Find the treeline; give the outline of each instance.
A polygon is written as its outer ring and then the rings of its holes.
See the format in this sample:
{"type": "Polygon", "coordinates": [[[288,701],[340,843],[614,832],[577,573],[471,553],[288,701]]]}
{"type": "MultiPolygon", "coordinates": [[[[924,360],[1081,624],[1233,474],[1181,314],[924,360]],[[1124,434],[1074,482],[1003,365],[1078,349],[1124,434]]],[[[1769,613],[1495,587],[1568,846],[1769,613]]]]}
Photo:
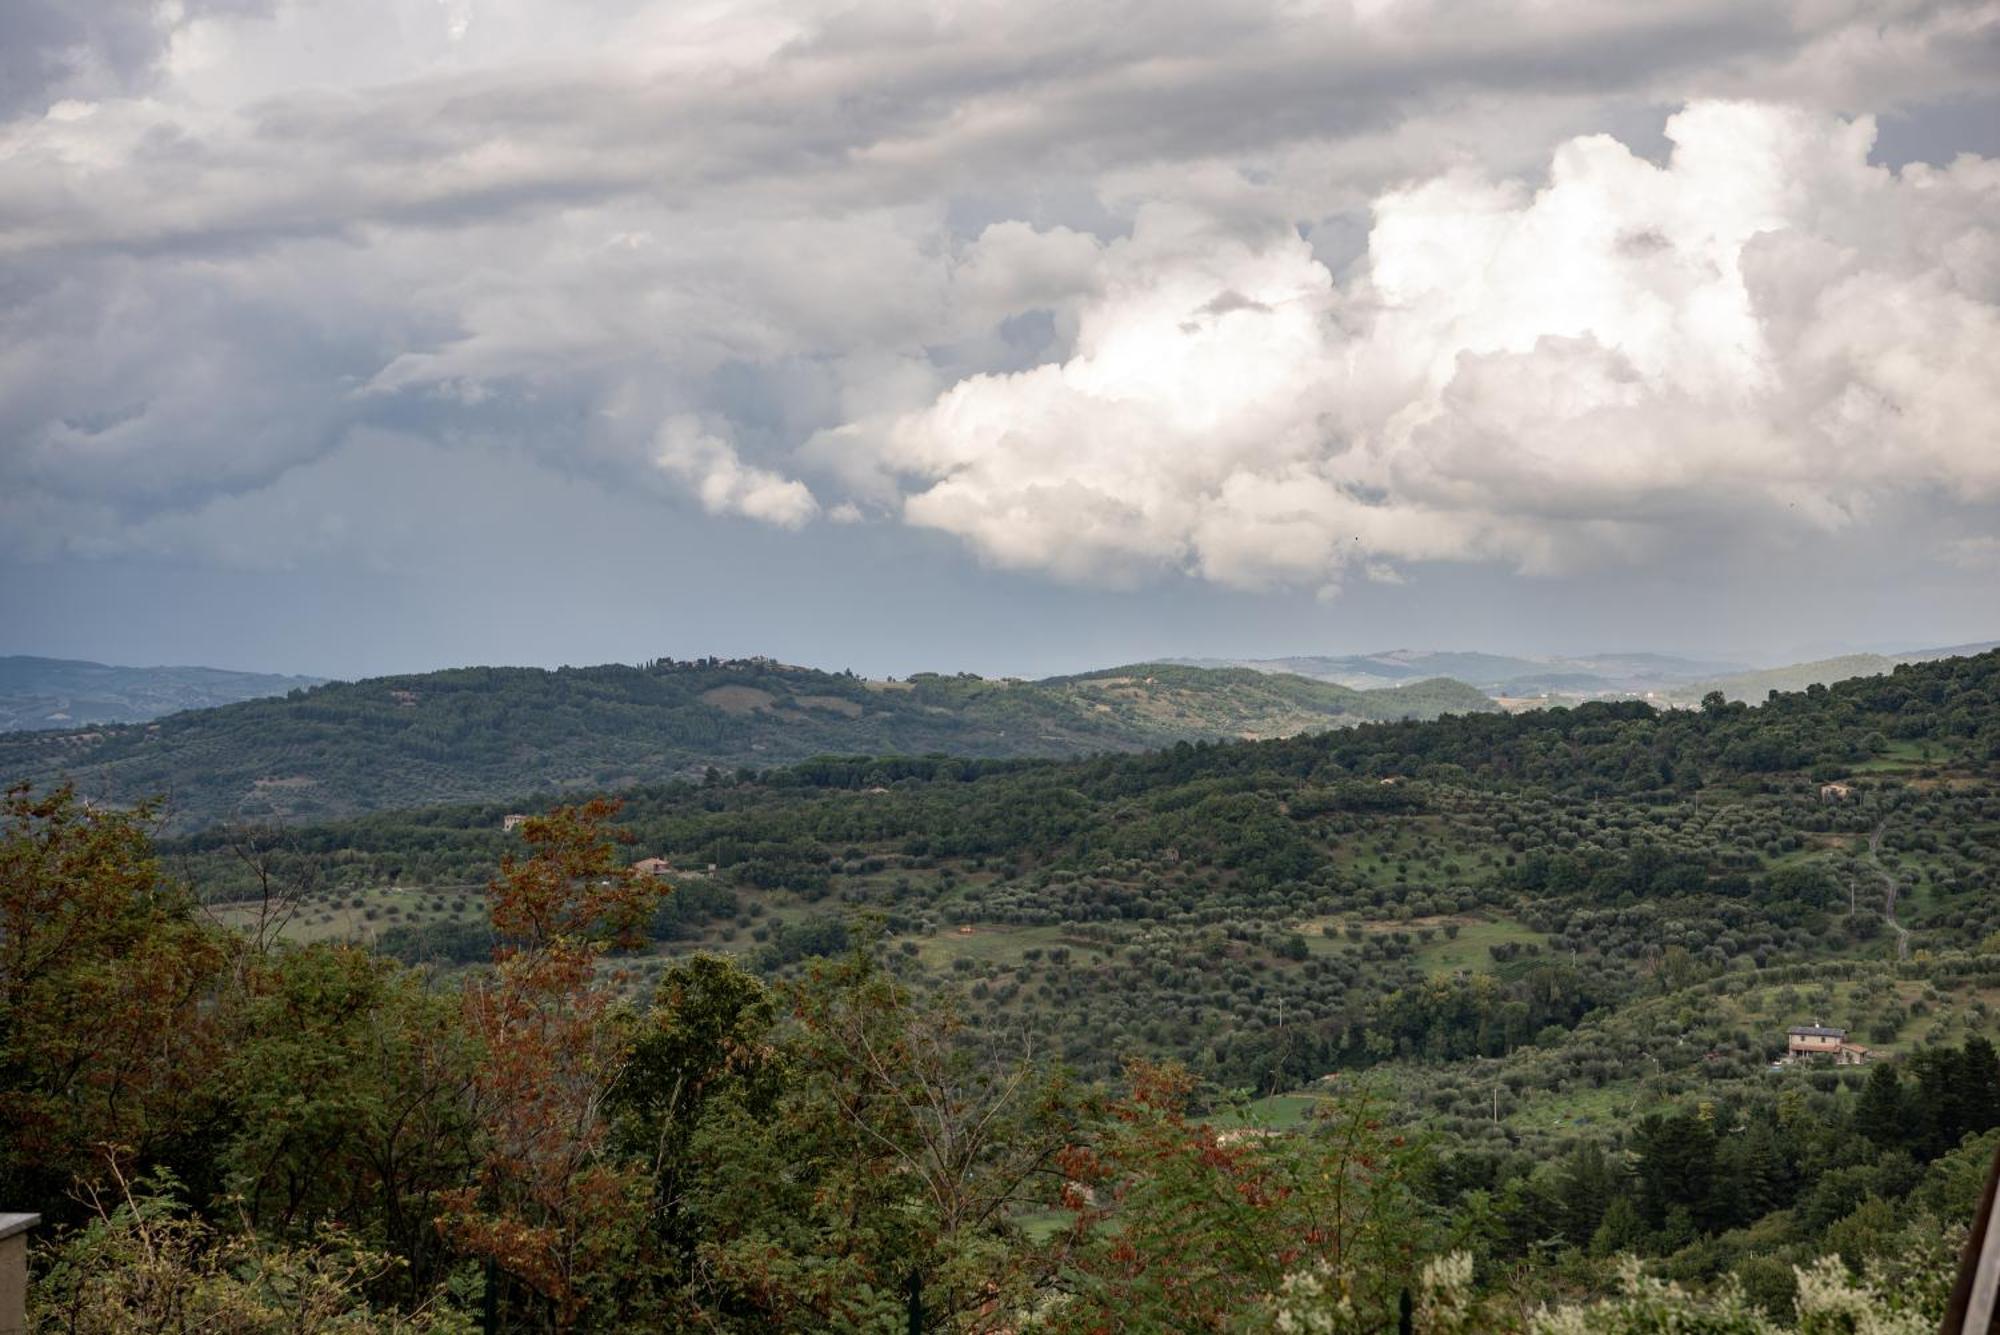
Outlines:
{"type": "MultiPolygon", "coordinates": [[[[1418,811],[1438,785],[1569,801],[1613,800],[1658,805],[1716,792],[1733,801],[1783,783],[1815,783],[1851,776],[1894,741],[1933,747],[1935,765],[1989,770],[2000,761],[2000,651],[1898,668],[1895,673],[1777,696],[1756,709],[1712,699],[1699,711],[1657,711],[1640,701],[1506,714],[1452,715],[1427,723],[1369,724],[1314,736],[1253,743],[1183,742],[1155,752],[1054,763],[931,757],[820,756],[785,768],[708,774],[705,779],[626,789],[627,822],[648,845],[728,865],[786,849],[785,859],[825,862],[844,845],[894,845],[911,856],[1084,858],[1100,849],[1127,853],[1162,840],[1185,855],[1233,844],[1253,875],[1292,876],[1311,846],[1299,823],[1342,813],[1389,815],[1418,811]]],[[[488,876],[505,844],[497,827],[505,806],[485,805],[386,814],[338,826],[302,828],[292,835],[304,852],[362,862],[368,875],[397,877],[406,861],[438,880],[488,876]]],[[[195,852],[220,848],[229,836],[222,832],[171,846],[195,852]]],[[[1821,812],[1827,822],[1860,819],[1854,807],[1821,812]]]]}
{"type": "Polygon", "coordinates": [[[1050,757],[1133,750],[1191,738],[1291,733],[1369,719],[1432,717],[1443,711],[1495,709],[1482,694],[1458,682],[1436,682],[1367,693],[1312,680],[1248,672],[1143,666],[1040,683],[925,674],[887,684],[754,659],[542,669],[480,667],[328,685],[138,725],[29,736],[0,735],[0,772],[49,784],[69,777],[96,800],[125,803],[164,798],[166,819],[180,831],[228,821],[335,819],[371,810],[626,788],[716,769],[765,768],[828,753],[1050,757]]]}

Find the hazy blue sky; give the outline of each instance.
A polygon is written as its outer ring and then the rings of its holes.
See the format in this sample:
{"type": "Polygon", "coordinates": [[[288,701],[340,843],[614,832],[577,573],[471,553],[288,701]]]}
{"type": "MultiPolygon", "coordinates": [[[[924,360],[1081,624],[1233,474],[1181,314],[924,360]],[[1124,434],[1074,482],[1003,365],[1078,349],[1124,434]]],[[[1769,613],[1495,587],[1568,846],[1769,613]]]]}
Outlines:
{"type": "Polygon", "coordinates": [[[27,0],[0,8],[0,651],[348,675],[472,662],[550,663],[747,652],[876,673],[938,668],[1038,674],[1151,656],[1342,652],[1404,646],[1531,652],[1655,649],[1759,660],[2000,638],[2000,0],[1766,4],[1414,0],[1195,5],[537,0],[27,0]]]}

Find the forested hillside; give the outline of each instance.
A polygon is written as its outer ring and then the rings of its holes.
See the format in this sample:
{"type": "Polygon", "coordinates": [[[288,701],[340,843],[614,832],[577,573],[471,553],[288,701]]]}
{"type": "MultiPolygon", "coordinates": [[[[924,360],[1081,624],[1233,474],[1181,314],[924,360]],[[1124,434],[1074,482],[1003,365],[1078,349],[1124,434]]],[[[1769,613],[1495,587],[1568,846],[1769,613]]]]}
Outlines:
{"type": "MultiPolygon", "coordinates": [[[[1925,949],[1976,949],[2000,929],[2000,798],[1990,784],[2000,746],[1995,654],[1784,696],[1757,710],[1712,700],[1704,710],[1657,712],[1640,702],[1359,728],[1316,736],[1068,762],[828,758],[762,774],[630,790],[621,819],[641,851],[684,872],[657,928],[669,954],[693,942],[741,952],[772,967],[843,944],[863,917],[920,970],[976,983],[973,1009],[995,1023],[1046,1028],[1053,1050],[1095,1074],[1110,1074],[1133,1049],[1180,1057],[1217,1081],[1268,1089],[1395,1057],[1496,1057],[1630,997],[1640,972],[1694,979],[1825,958],[1885,960],[1925,949]]],[[[474,891],[512,845],[500,805],[374,815],[354,823],[287,831],[267,845],[274,859],[312,865],[323,886],[311,929],[370,938],[408,958],[479,959],[490,947],[474,891]]],[[[248,885],[237,834],[221,830],[171,846],[213,899],[239,899],[248,885]]]]}
{"type": "Polygon", "coordinates": [[[1194,738],[1278,736],[1359,722],[1494,708],[1480,693],[1451,681],[1425,681],[1394,689],[1358,691],[1302,678],[1143,665],[1037,683],[927,674],[885,683],[754,659],[569,669],[476,668],[335,684],[222,708],[180,714],[143,726],[0,737],[0,773],[46,784],[68,776],[91,798],[121,804],[162,797],[170,827],[187,829],[222,820],[301,821],[438,802],[512,798],[527,794],[613,790],[718,768],[763,768],[828,753],[1060,756],[1139,749],[1194,738]]]}

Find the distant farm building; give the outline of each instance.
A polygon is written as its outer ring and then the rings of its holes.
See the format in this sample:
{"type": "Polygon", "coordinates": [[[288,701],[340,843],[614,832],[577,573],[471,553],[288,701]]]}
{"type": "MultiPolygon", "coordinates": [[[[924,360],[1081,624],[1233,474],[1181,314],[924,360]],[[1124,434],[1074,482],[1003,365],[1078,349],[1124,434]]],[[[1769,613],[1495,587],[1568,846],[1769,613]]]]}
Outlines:
{"type": "Polygon", "coordinates": [[[661,877],[673,874],[674,868],[665,858],[649,857],[638,861],[632,864],[632,870],[641,875],[661,877]]]}
{"type": "Polygon", "coordinates": [[[1836,1065],[1859,1065],[1869,1060],[1869,1049],[1862,1045],[1849,1042],[1846,1029],[1814,1025],[1793,1027],[1788,1034],[1788,1058],[1795,1060],[1806,1058],[1830,1058],[1836,1065]]]}
{"type": "Polygon", "coordinates": [[[1853,789],[1847,784],[1833,782],[1822,785],[1819,791],[1820,799],[1825,802],[1847,801],[1852,795],[1853,789]]]}
{"type": "Polygon", "coordinates": [[[503,816],[502,828],[503,832],[510,832],[514,830],[529,818],[527,814],[511,813],[503,816]]]}

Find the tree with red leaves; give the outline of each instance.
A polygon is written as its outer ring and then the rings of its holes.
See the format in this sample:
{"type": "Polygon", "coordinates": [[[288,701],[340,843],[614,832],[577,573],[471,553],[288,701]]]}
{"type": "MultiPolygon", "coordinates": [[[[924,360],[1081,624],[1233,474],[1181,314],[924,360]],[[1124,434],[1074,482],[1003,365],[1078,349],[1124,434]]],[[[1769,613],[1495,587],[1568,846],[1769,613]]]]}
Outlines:
{"type": "Polygon", "coordinates": [[[615,844],[627,838],[611,826],[620,804],[599,799],[524,822],[521,833],[532,851],[526,859],[507,858],[488,891],[491,917],[500,939],[492,974],[465,986],[464,1024],[483,1054],[474,1089],[488,1144],[477,1185],[446,1195],[439,1227],[463,1251],[488,1258],[523,1291],[536,1320],[571,1330],[610,1289],[642,1238],[647,1196],[637,1167],[606,1152],[606,1097],[618,1080],[629,1050],[629,1029],[613,1016],[618,978],[602,976],[601,957],[611,945],[634,945],[663,887],[630,871],[616,855],[615,844]]]}

